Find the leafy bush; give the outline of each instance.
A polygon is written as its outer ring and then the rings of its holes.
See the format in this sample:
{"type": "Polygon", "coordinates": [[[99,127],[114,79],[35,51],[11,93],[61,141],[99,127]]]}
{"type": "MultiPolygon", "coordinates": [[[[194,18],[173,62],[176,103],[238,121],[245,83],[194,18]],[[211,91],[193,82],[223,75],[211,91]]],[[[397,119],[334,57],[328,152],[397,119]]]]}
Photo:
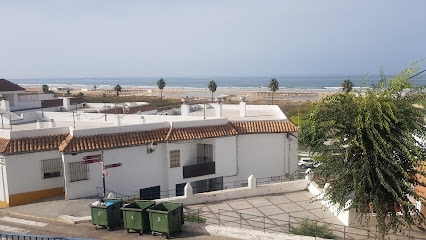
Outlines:
{"type": "Polygon", "coordinates": [[[206,223],[206,219],[202,217],[201,217],[197,214],[185,214],[184,216],[184,220],[187,222],[204,223],[206,223]]]}
{"type": "Polygon", "coordinates": [[[331,230],[329,229],[330,225],[328,224],[322,224],[322,225],[315,221],[304,220],[296,227],[292,227],[290,228],[290,232],[291,234],[307,236],[318,237],[322,238],[333,239],[333,234],[331,230]]]}

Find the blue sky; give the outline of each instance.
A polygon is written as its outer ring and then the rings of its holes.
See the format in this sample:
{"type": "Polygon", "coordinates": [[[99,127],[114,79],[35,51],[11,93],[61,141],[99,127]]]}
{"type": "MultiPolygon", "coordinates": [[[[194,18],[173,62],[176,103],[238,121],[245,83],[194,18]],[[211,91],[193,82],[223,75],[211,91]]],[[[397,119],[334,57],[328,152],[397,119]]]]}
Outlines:
{"type": "Polygon", "coordinates": [[[426,32],[423,27],[426,22],[426,0],[399,1],[393,0],[358,1],[352,0],[256,0],[178,0],[172,1],[98,0],[0,0],[0,78],[106,77],[141,77],[245,75],[310,75],[379,73],[381,66],[388,73],[395,73],[426,57],[426,32]]]}

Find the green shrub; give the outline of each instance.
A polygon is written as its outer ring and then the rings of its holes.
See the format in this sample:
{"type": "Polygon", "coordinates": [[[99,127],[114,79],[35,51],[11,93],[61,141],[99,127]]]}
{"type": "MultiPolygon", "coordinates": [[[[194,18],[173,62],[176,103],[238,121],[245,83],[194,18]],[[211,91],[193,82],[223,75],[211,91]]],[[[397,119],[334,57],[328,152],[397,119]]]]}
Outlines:
{"type": "Polygon", "coordinates": [[[333,234],[331,230],[329,229],[330,225],[328,224],[322,224],[322,225],[315,221],[304,220],[296,227],[292,227],[290,228],[290,232],[291,234],[307,236],[318,237],[322,238],[333,239],[333,234]]]}
{"type": "Polygon", "coordinates": [[[185,214],[184,216],[184,220],[187,222],[204,223],[206,223],[206,219],[202,217],[201,217],[197,214],[185,214]]]}

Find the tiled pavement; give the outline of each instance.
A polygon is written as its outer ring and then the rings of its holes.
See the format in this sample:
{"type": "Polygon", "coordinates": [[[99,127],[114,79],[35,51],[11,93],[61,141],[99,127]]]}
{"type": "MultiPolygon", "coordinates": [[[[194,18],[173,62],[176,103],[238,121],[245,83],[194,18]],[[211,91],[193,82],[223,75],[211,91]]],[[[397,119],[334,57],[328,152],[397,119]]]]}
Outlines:
{"type": "MultiPolygon", "coordinates": [[[[291,227],[296,227],[302,219],[315,220],[324,223],[329,223],[334,235],[340,237],[337,239],[378,239],[372,234],[368,235],[367,231],[355,228],[344,227],[338,219],[331,213],[307,191],[301,191],[297,192],[277,194],[273,195],[259,196],[249,198],[207,203],[187,206],[184,207],[186,211],[195,214],[199,214],[206,219],[208,224],[246,229],[253,229],[268,232],[276,232],[287,233],[291,227]]],[[[3,211],[11,212],[22,215],[34,216],[40,219],[55,219],[63,215],[67,215],[77,217],[90,217],[90,209],[88,205],[97,199],[88,198],[68,201],[60,200],[49,201],[3,209],[3,211]]],[[[411,232],[411,237],[392,236],[386,239],[426,239],[426,233],[420,233],[413,237],[411,232]]]]}
{"type": "MultiPolygon", "coordinates": [[[[262,196],[218,202],[208,203],[186,206],[186,211],[194,214],[198,214],[202,217],[206,219],[207,223],[223,226],[257,230],[268,232],[275,232],[288,233],[290,228],[297,227],[300,222],[306,219],[310,221],[318,221],[319,225],[329,224],[330,228],[338,239],[355,239],[359,240],[366,239],[377,239],[375,234],[365,229],[350,227],[346,227],[330,212],[307,191],[301,191],[297,192],[262,196]]],[[[414,237],[412,232],[411,237],[407,236],[387,236],[387,239],[426,239],[426,233],[420,233],[420,236],[414,237]]],[[[374,232],[375,228],[369,230],[374,232]]]]}
{"type": "Polygon", "coordinates": [[[262,196],[218,202],[201,204],[186,206],[187,211],[202,216],[211,224],[219,224],[222,226],[230,226],[269,231],[270,230],[275,231],[288,232],[288,228],[296,226],[298,222],[302,221],[303,219],[314,220],[339,226],[343,226],[340,221],[317,201],[315,201],[310,193],[306,191],[299,192],[262,196]]]}

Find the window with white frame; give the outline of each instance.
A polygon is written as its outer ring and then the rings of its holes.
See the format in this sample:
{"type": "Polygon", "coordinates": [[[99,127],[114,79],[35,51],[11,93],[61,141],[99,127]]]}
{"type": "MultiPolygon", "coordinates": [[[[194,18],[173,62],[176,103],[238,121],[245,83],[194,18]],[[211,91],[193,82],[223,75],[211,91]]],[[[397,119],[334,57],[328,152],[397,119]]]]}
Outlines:
{"type": "Polygon", "coordinates": [[[171,150],[170,153],[170,168],[180,167],[180,150],[171,150]]]}
{"type": "Polygon", "coordinates": [[[58,177],[62,176],[63,175],[62,170],[62,159],[60,158],[55,158],[57,159],[52,159],[42,160],[41,163],[41,169],[43,177],[43,179],[58,177]]]}
{"type": "Polygon", "coordinates": [[[88,165],[90,164],[85,164],[82,160],[81,162],[77,162],[69,163],[68,166],[69,172],[68,170],[69,181],[72,182],[80,181],[84,180],[88,180],[89,173],[89,169],[88,165]]]}

